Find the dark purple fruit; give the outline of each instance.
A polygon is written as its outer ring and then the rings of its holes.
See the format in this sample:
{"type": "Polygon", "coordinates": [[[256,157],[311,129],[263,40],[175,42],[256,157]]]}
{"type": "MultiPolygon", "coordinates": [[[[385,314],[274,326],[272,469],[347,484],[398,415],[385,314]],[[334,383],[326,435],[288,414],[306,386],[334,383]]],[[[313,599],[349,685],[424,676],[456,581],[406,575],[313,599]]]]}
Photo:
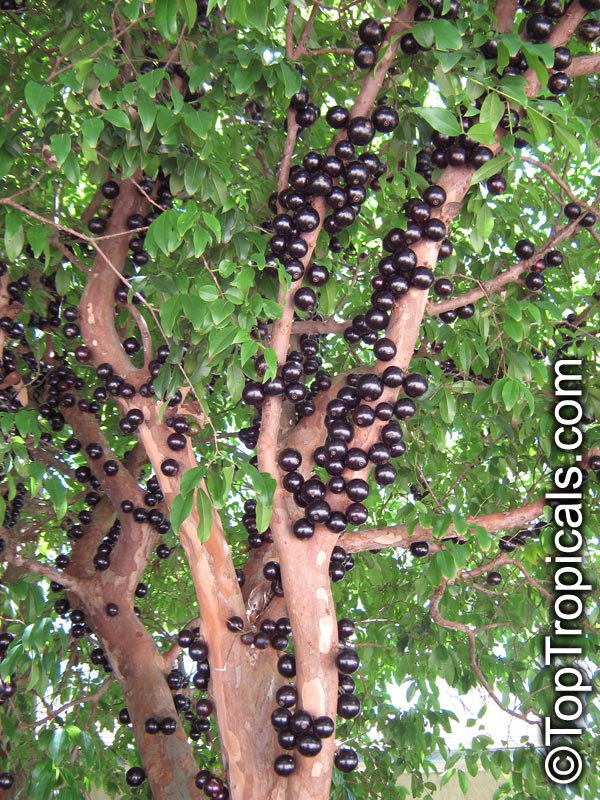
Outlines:
{"type": "Polygon", "coordinates": [[[418,558],[423,557],[427,555],[429,551],[429,546],[427,542],[415,542],[410,545],[410,551],[413,556],[418,558]]]}
{"type": "Polygon", "coordinates": [[[527,20],[526,27],[526,31],[530,39],[535,42],[545,42],[551,34],[553,28],[553,24],[551,19],[543,13],[535,13],[527,20]]]}
{"type": "Polygon", "coordinates": [[[347,132],[348,140],[352,145],[363,146],[371,142],[375,133],[375,127],[372,121],[364,117],[359,116],[350,120],[347,126],[347,132]]]}
{"type": "Polygon", "coordinates": [[[532,291],[540,291],[543,289],[545,282],[544,276],[541,273],[532,271],[528,273],[525,279],[525,283],[526,287],[532,291]]]}
{"type": "Polygon", "coordinates": [[[570,87],[571,81],[570,77],[564,72],[559,71],[554,73],[549,77],[547,86],[550,92],[555,95],[559,95],[565,93],[568,89],[570,87]]]}
{"type": "Polygon", "coordinates": [[[486,583],[492,586],[496,586],[500,585],[502,581],[502,575],[498,572],[489,572],[486,578],[486,583]]]}
{"type": "Polygon", "coordinates": [[[335,662],[339,672],[345,675],[347,675],[357,671],[360,665],[360,660],[358,654],[354,649],[346,648],[341,650],[336,657],[335,662]]]}
{"type": "Polygon", "coordinates": [[[352,748],[342,747],[335,753],[334,760],[334,764],[338,770],[344,773],[350,773],[355,770],[358,765],[358,755],[352,748]]]}
{"type": "Polygon", "coordinates": [[[362,44],[354,51],[354,61],[357,67],[361,69],[370,69],[375,65],[377,58],[377,52],[373,46],[366,44],[362,44]]]}
{"type": "Polygon", "coordinates": [[[362,21],[358,30],[359,38],[363,43],[374,46],[379,46],[383,41],[385,34],[385,28],[377,19],[369,18],[362,21]]]}
{"type": "Polygon", "coordinates": [[[140,767],[133,767],[126,771],[126,781],[129,786],[133,787],[137,787],[141,785],[144,781],[146,776],[145,771],[140,767]]]}
{"type": "Polygon", "coordinates": [[[294,758],[290,755],[283,754],[275,758],[274,765],[274,770],[277,775],[281,777],[288,777],[296,770],[296,764],[294,758]]]}

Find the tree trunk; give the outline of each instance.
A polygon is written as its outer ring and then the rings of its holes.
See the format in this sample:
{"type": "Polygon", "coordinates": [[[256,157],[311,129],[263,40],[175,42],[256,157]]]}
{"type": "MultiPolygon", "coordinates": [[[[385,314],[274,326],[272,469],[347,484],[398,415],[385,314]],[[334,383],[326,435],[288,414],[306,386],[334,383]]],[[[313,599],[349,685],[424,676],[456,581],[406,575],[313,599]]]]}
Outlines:
{"type": "Polygon", "coordinates": [[[195,762],[193,750],[181,725],[173,735],[150,735],[145,732],[145,722],[148,717],[154,717],[159,720],[166,717],[178,718],[171,692],[166,682],[162,660],[150,635],[131,609],[121,606],[117,617],[110,618],[106,616],[102,599],[95,608],[86,607],[91,625],[100,638],[106,654],[123,690],[125,702],[131,718],[132,727],[141,760],[155,800],[197,800],[198,790],[195,786],[195,776],[199,768],[195,762]]]}

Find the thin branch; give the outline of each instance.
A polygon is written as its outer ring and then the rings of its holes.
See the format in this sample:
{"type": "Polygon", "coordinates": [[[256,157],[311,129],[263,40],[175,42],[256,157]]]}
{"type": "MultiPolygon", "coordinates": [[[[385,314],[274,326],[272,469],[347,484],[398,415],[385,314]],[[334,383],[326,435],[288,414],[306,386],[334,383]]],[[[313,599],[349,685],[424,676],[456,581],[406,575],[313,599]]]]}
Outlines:
{"type": "Polygon", "coordinates": [[[78,579],[57,570],[51,567],[29,559],[17,555],[7,560],[9,563],[27,572],[30,572],[47,578],[64,586],[79,596],[82,590],[82,582],[78,579]]]}
{"type": "Polygon", "coordinates": [[[485,677],[477,661],[476,646],[476,638],[478,631],[472,629],[460,622],[449,620],[442,615],[439,607],[448,584],[445,580],[440,587],[434,592],[430,608],[432,619],[441,627],[459,631],[467,635],[469,646],[469,663],[478,680],[483,686],[492,700],[497,706],[510,715],[532,725],[540,724],[538,718],[533,719],[526,714],[507,708],[497,696],[494,690],[485,677]]]}
{"type": "Polygon", "coordinates": [[[581,207],[587,211],[596,214],[598,209],[581,200],[569,187],[563,179],[548,165],[532,157],[523,156],[522,161],[538,168],[547,173],[557,185],[559,185],[571,201],[575,202],[581,207]]]}
{"type": "Polygon", "coordinates": [[[293,51],[292,60],[298,60],[302,55],[306,54],[306,45],[312,31],[316,17],[319,11],[320,4],[315,1],[309,17],[309,18],[300,37],[297,47],[293,51]]]}
{"type": "Polygon", "coordinates": [[[482,298],[498,293],[506,286],[517,281],[523,272],[525,272],[558,244],[566,240],[581,229],[577,221],[573,221],[559,229],[553,237],[529,259],[520,262],[515,266],[496,276],[486,281],[479,282],[479,288],[473,289],[444,301],[427,303],[427,313],[432,317],[438,316],[443,313],[476,302],[482,298]]]}
{"type": "Polygon", "coordinates": [[[97,691],[92,694],[77,698],[67,703],[55,710],[49,712],[47,716],[32,723],[26,723],[24,727],[38,727],[51,721],[59,716],[65,711],[76,706],[78,707],[89,702],[96,704],[108,690],[114,682],[114,678],[108,678],[97,691]]]}

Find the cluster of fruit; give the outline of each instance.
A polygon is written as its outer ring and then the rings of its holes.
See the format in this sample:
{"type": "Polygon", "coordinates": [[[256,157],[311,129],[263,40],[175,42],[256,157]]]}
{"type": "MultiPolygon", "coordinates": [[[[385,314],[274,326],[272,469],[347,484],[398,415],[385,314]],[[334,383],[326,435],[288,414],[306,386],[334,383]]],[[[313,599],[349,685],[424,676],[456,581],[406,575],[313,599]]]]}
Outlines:
{"type": "Polygon", "coordinates": [[[11,500],[8,490],[2,494],[5,504],[5,510],[3,526],[8,529],[13,528],[17,523],[25,504],[25,497],[27,493],[25,485],[21,482],[17,482],[14,496],[11,500]]]}
{"type": "MultiPolygon", "coordinates": [[[[299,755],[309,758],[317,756],[322,748],[322,740],[331,737],[335,730],[335,723],[329,716],[314,717],[305,710],[297,708],[298,696],[296,687],[292,684],[281,686],[277,691],[276,696],[277,708],[272,712],[271,719],[272,724],[277,733],[278,743],[286,751],[296,751],[299,755]]],[[[355,633],[354,623],[347,619],[339,619],[338,624],[338,635],[342,645],[336,657],[336,665],[338,670],[339,692],[337,710],[339,716],[347,720],[355,718],[361,711],[361,701],[354,695],[355,683],[351,675],[359,666],[359,658],[355,650],[346,646],[345,641],[355,633]]],[[[336,752],[334,762],[337,768],[344,772],[351,772],[358,764],[357,754],[349,748],[341,748],[336,752]]],[[[296,761],[292,755],[284,753],[276,757],[273,768],[277,774],[283,777],[291,775],[296,770],[296,761]]],[[[280,658],[279,672],[288,678],[295,676],[295,665],[286,660],[282,666],[280,658]]]]}
{"type": "MultiPolygon", "coordinates": [[[[7,680],[0,679],[0,706],[4,705],[9,699],[15,695],[17,688],[16,675],[14,674],[7,680]]],[[[0,633],[0,663],[6,657],[9,646],[14,639],[14,635],[6,630],[0,633]]],[[[0,788],[11,788],[1,786],[1,775],[0,778],[0,788]]]]}

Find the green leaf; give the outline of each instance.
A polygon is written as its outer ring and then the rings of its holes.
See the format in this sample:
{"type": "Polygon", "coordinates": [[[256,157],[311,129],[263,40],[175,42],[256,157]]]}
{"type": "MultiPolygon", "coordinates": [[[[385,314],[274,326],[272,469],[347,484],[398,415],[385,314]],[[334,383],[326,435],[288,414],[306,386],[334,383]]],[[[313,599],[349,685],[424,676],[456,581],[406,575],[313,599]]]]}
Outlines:
{"type": "Polygon", "coordinates": [[[110,109],[103,113],[103,119],[119,129],[131,130],[131,121],[129,116],[121,109],[110,109]]]}
{"type": "Polygon", "coordinates": [[[193,29],[196,23],[198,12],[198,8],[196,0],[180,0],[180,11],[189,30],[193,29]]]}
{"type": "Polygon", "coordinates": [[[70,184],[78,184],[80,177],[80,169],[78,160],[74,152],[70,151],[64,163],[63,168],[65,176],[70,184]]]}
{"type": "Polygon", "coordinates": [[[504,320],[503,326],[503,330],[514,342],[519,342],[523,339],[524,333],[523,327],[521,323],[513,319],[509,318],[504,320]]]}
{"type": "Polygon", "coordinates": [[[451,424],[456,414],[456,397],[449,391],[443,391],[439,408],[442,419],[446,424],[451,424]]]}
{"type": "Polygon", "coordinates": [[[90,148],[96,148],[99,139],[104,129],[104,122],[99,118],[85,120],[82,124],[81,129],[84,141],[90,148]]]}
{"type": "Polygon", "coordinates": [[[543,117],[541,113],[530,107],[525,110],[531,126],[533,135],[537,143],[543,143],[547,141],[551,135],[552,127],[548,120],[543,117]]]}
{"type": "Polygon", "coordinates": [[[251,27],[253,27],[260,31],[262,34],[266,34],[267,30],[267,23],[269,8],[269,0],[253,0],[247,3],[245,9],[247,21],[251,27]]]}
{"type": "Polygon", "coordinates": [[[267,364],[267,370],[264,376],[264,380],[270,380],[276,377],[277,371],[277,353],[271,348],[263,348],[263,355],[267,364]]]}
{"type": "Polygon", "coordinates": [[[5,221],[4,244],[7,257],[11,260],[15,260],[21,253],[24,243],[24,229],[21,214],[11,209],[7,214],[5,221]]]}
{"type": "Polygon", "coordinates": [[[581,152],[581,145],[579,141],[571,131],[564,127],[557,124],[554,124],[554,130],[556,135],[560,142],[566,146],[574,155],[579,155],[581,152]]]}
{"type": "Polygon", "coordinates": [[[488,121],[487,123],[476,123],[468,130],[468,136],[478,142],[485,145],[493,145],[495,142],[495,128],[488,121]]]}
{"type": "Polygon", "coordinates": [[[199,159],[193,158],[187,163],[184,173],[184,183],[186,191],[191,195],[195,194],[202,184],[206,176],[206,171],[199,159]]]}
{"type": "Polygon", "coordinates": [[[47,250],[49,243],[49,231],[48,226],[41,224],[35,224],[27,228],[27,239],[32,248],[35,257],[38,258],[41,254],[47,250]]]}
{"type": "Polygon", "coordinates": [[[177,295],[169,298],[160,308],[160,314],[161,322],[165,332],[168,336],[172,335],[175,324],[182,310],[182,295],[177,295]]]}
{"type": "Polygon", "coordinates": [[[171,525],[173,529],[174,533],[178,533],[182,524],[189,516],[192,510],[194,499],[194,493],[190,493],[185,495],[179,494],[174,500],[171,508],[170,517],[171,525]]]}
{"type": "Polygon", "coordinates": [[[203,467],[197,466],[188,470],[183,474],[180,485],[180,494],[186,496],[194,491],[201,481],[204,475],[203,467]]]}
{"type": "Polygon", "coordinates": [[[502,398],[506,409],[509,411],[513,408],[519,399],[521,390],[520,389],[520,383],[512,379],[507,378],[502,388],[502,398]]]}
{"type": "Polygon", "coordinates": [[[204,140],[214,125],[215,120],[212,114],[205,111],[201,111],[189,111],[184,116],[184,122],[200,139],[204,140]]]}
{"type": "Polygon", "coordinates": [[[196,494],[196,504],[199,516],[199,521],[197,530],[199,539],[202,543],[206,542],[210,538],[212,525],[212,505],[209,497],[203,489],[199,488],[196,494]]]}
{"type": "Polygon", "coordinates": [[[50,497],[58,519],[62,519],[65,515],[67,511],[67,490],[58,477],[53,476],[44,480],[44,487],[50,497]]]}
{"type": "Polygon", "coordinates": [[[222,324],[225,320],[230,319],[234,311],[234,306],[226,300],[220,298],[209,305],[209,311],[215,325],[218,326],[222,326],[222,324]]]}
{"type": "Polygon", "coordinates": [[[260,533],[266,531],[269,525],[272,513],[272,507],[274,494],[277,484],[275,479],[267,473],[262,473],[250,465],[244,464],[242,469],[251,479],[256,496],[257,506],[256,510],[257,528],[260,533]]]}
{"type": "Polygon", "coordinates": [[[202,218],[204,222],[213,234],[217,243],[221,241],[222,233],[221,225],[218,219],[212,214],[208,212],[202,212],[202,218]]]}
{"type": "Polygon", "coordinates": [[[486,203],[480,210],[476,217],[476,226],[480,235],[484,240],[488,240],[494,227],[494,214],[486,203]]]}
{"type": "Polygon", "coordinates": [[[481,183],[502,170],[511,160],[511,156],[505,153],[490,160],[475,172],[471,179],[471,186],[481,183]]]}
{"type": "Polygon", "coordinates": [[[198,257],[203,254],[210,240],[210,235],[204,228],[197,227],[194,231],[193,235],[194,255],[198,257]]]}
{"type": "Polygon", "coordinates": [[[159,107],[149,95],[143,91],[139,91],[137,99],[137,105],[138,111],[144,132],[149,133],[152,129],[154,125],[159,107]]]}
{"type": "Polygon", "coordinates": [[[175,42],[178,34],[178,24],[177,20],[178,6],[178,0],[156,0],[155,9],[155,23],[157,28],[163,37],[170,42],[175,42]]]}
{"type": "Polygon", "coordinates": [[[298,92],[301,86],[301,77],[298,71],[292,68],[287,63],[283,62],[279,66],[279,68],[283,82],[284,94],[286,98],[291,98],[294,94],[298,92]]]}
{"type": "Polygon", "coordinates": [[[443,134],[454,136],[461,135],[462,129],[454,113],[447,109],[443,108],[425,108],[423,107],[414,109],[417,114],[427,121],[432,128],[443,134]]]}
{"type": "Polygon", "coordinates": [[[39,116],[43,112],[50,101],[52,100],[53,94],[51,87],[44,84],[40,84],[31,80],[26,83],[24,92],[26,103],[35,116],[39,116]]]}
{"type": "Polygon", "coordinates": [[[432,22],[431,20],[420,22],[414,25],[411,31],[415,39],[421,47],[429,49],[434,45],[435,37],[432,22]]]}
{"type": "Polygon", "coordinates": [[[488,123],[494,131],[499,124],[506,110],[505,104],[496,92],[491,92],[484,101],[480,112],[479,119],[480,123],[488,123]]]}
{"type": "Polygon", "coordinates": [[[440,19],[433,19],[431,23],[434,34],[436,46],[438,50],[444,50],[448,51],[461,49],[462,43],[460,32],[456,24],[448,20],[440,19]]]}
{"type": "Polygon", "coordinates": [[[462,770],[458,770],[458,779],[460,788],[463,794],[467,795],[469,788],[469,779],[467,773],[462,770]]]}
{"type": "Polygon", "coordinates": [[[235,362],[231,362],[227,368],[226,377],[227,388],[232,404],[236,405],[240,399],[242,394],[245,382],[244,374],[239,366],[235,362]]]}
{"type": "Polygon", "coordinates": [[[48,747],[48,751],[54,763],[59,764],[62,760],[69,749],[70,743],[68,734],[65,728],[59,728],[54,729],[52,732],[52,737],[48,747]]]}
{"type": "Polygon", "coordinates": [[[71,151],[71,138],[69,134],[53,135],[50,140],[50,145],[53,153],[59,166],[63,165],[71,151]]]}

